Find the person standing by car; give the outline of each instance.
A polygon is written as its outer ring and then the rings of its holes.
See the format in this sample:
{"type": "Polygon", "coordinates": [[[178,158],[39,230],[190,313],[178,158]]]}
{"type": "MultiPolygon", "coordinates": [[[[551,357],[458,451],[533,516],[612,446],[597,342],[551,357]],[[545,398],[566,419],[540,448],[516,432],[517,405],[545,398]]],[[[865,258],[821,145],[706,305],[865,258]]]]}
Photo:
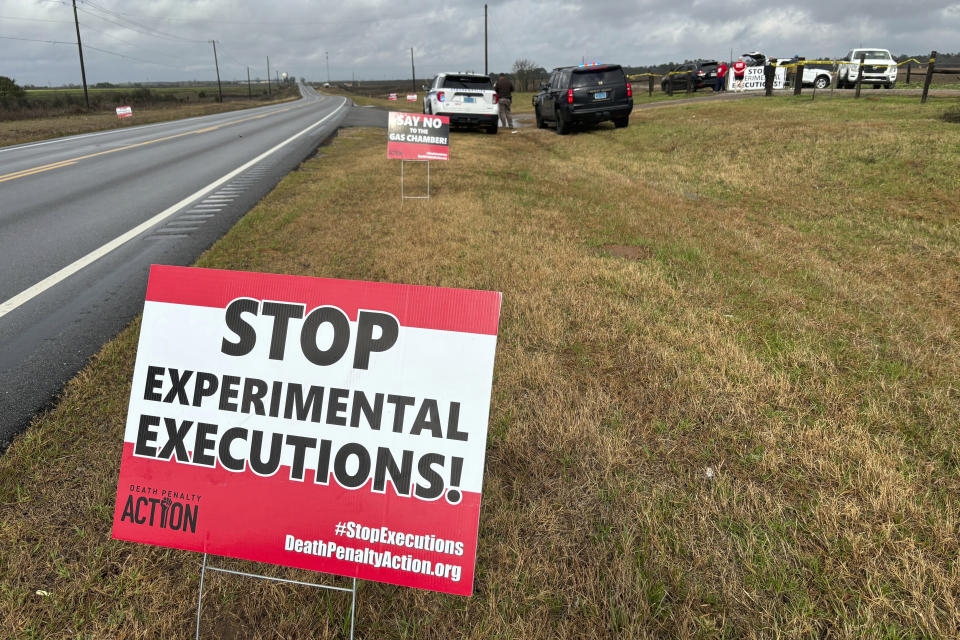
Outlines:
{"type": "Polygon", "coordinates": [[[726,76],[729,68],[725,61],[720,61],[717,67],[717,76],[715,92],[726,91],[726,76]]]}
{"type": "Polygon", "coordinates": [[[746,65],[742,56],[733,64],[734,84],[734,89],[742,92],[744,89],[744,80],[746,65]]]}
{"type": "Polygon", "coordinates": [[[513,128],[513,124],[511,112],[512,94],[514,86],[511,80],[502,73],[493,87],[498,94],[499,114],[500,123],[501,127],[513,128]]]}

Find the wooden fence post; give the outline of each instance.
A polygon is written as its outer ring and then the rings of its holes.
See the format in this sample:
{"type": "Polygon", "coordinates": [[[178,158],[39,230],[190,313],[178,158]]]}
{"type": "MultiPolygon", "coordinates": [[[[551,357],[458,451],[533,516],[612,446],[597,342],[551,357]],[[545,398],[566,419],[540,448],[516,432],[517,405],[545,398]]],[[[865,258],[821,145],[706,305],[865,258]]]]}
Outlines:
{"type": "Polygon", "coordinates": [[[795,71],[794,82],[794,95],[801,95],[802,81],[804,66],[803,62],[805,61],[805,57],[799,57],[795,71]]]}
{"type": "Polygon", "coordinates": [[[686,90],[687,94],[693,93],[693,71],[689,71],[687,75],[686,82],[686,90]]]}
{"type": "Polygon", "coordinates": [[[921,101],[922,104],[927,101],[928,93],[934,71],[937,53],[935,50],[931,52],[924,83],[921,101]]]}
{"type": "Polygon", "coordinates": [[[652,73],[648,75],[648,92],[650,97],[652,97],[653,93],[654,83],[654,77],[652,73]]]}
{"type": "Polygon", "coordinates": [[[906,84],[910,84],[911,80],[911,74],[912,62],[907,62],[907,67],[906,84]]]}
{"type": "Polygon", "coordinates": [[[673,96],[673,79],[669,71],[666,76],[666,81],[667,93],[669,96],[673,96]]]}
{"type": "Polygon", "coordinates": [[[865,56],[865,52],[861,52],[859,60],[859,66],[857,79],[856,84],[855,98],[860,98],[862,79],[863,79],[865,64],[864,66],[865,56]]]}

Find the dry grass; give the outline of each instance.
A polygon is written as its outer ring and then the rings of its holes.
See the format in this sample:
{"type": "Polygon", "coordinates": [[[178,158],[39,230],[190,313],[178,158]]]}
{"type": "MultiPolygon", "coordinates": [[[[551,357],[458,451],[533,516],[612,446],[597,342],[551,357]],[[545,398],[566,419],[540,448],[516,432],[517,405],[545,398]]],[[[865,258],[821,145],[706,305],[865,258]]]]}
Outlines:
{"type": "MultiPolygon", "coordinates": [[[[431,200],[399,202],[399,165],[385,159],[383,131],[349,130],[296,172],[199,261],[201,266],[500,290],[505,296],[495,376],[474,598],[466,599],[364,582],[359,595],[358,636],[412,638],[769,638],[943,638],[960,636],[958,545],[960,381],[960,216],[956,204],[960,130],[938,119],[944,106],[878,101],[804,102],[781,98],[693,105],[635,113],[630,128],[557,136],[550,131],[454,135],[450,163],[434,163],[431,200]]],[[[68,388],[58,407],[38,420],[0,462],[0,635],[15,637],[184,637],[192,633],[199,556],[109,540],[109,532],[137,325],[112,342],[68,388]]],[[[205,599],[204,637],[342,637],[343,597],[218,576],[205,599]]]]}
{"type": "MultiPolygon", "coordinates": [[[[146,108],[134,108],[133,118],[119,119],[114,112],[95,112],[79,115],[65,115],[13,120],[0,120],[0,147],[57,137],[187,118],[263,106],[274,102],[252,100],[238,100],[221,103],[181,104],[170,104],[158,107],[146,108]]],[[[284,99],[275,102],[283,102],[290,99],[284,99]]]]}

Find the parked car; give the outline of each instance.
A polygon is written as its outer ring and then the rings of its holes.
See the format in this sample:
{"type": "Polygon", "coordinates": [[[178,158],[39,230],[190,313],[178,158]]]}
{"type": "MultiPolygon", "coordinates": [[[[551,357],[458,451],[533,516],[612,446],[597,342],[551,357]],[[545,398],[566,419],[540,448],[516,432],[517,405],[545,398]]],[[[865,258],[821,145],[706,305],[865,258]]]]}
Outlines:
{"type": "Polygon", "coordinates": [[[875,89],[882,87],[890,89],[895,86],[898,73],[898,67],[889,50],[877,48],[856,48],[850,50],[841,60],[844,64],[840,65],[837,78],[837,86],[841,88],[854,86],[861,71],[859,62],[861,54],[865,54],[862,72],[862,84],[872,84],[875,89]]]}
{"type": "MultiPolygon", "coordinates": [[[[827,88],[833,80],[833,74],[828,70],[809,67],[804,66],[802,82],[804,86],[813,86],[819,89],[827,88]]],[[[762,66],[766,63],[767,57],[763,53],[755,51],[743,54],[742,57],[748,66],[762,66]]],[[[778,67],[796,63],[800,57],[796,56],[792,58],[772,58],[778,67]]],[[[789,77],[785,86],[790,86],[789,77]]]]}
{"type": "Polygon", "coordinates": [[[482,126],[488,133],[495,134],[498,130],[498,96],[493,87],[492,81],[488,76],[468,73],[440,73],[434,78],[424,99],[423,110],[425,114],[448,116],[452,126],[482,126]]]}
{"type": "Polygon", "coordinates": [[[632,88],[620,65],[591,63],[577,66],[559,67],[553,70],[548,81],[541,83],[539,92],[533,96],[533,104],[538,128],[545,128],[548,122],[555,123],[557,134],[565,135],[573,124],[612,121],[617,128],[627,127],[633,106],[632,88]]]}
{"type": "Polygon", "coordinates": [[[686,63],[677,67],[661,79],[661,88],[664,92],[668,91],[668,85],[672,85],[673,91],[686,91],[688,78],[693,77],[693,91],[703,88],[713,89],[716,85],[718,61],[702,60],[690,63],[686,63]]]}
{"type": "MultiPolygon", "coordinates": [[[[813,86],[819,89],[823,89],[830,86],[833,79],[833,75],[830,71],[819,68],[814,68],[805,66],[803,70],[802,82],[804,86],[813,86]]],[[[798,63],[798,57],[792,58],[775,58],[777,66],[783,66],[798,63]]]]}

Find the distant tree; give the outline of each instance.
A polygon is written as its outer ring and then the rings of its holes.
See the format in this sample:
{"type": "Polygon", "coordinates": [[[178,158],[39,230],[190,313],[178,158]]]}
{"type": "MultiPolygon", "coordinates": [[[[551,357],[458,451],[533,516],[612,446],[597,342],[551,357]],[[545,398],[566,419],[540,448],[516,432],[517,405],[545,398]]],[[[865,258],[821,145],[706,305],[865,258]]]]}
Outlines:
{"type": "Polygon", "coordinates": [[[529,59],[521,58],[514,62],[512,70],[517,90],[522,91],[530,91],[534,88],[534,84],[536,80],[536,73],[537,67],[536,63],[529,59]]]}
{"type": "Polygon", "coordinates": [[[17,99],[25,97],[26,93],[23,88],[16,84],[14,80],[5,76],[0,76],[0,99],[17,99]]]}

